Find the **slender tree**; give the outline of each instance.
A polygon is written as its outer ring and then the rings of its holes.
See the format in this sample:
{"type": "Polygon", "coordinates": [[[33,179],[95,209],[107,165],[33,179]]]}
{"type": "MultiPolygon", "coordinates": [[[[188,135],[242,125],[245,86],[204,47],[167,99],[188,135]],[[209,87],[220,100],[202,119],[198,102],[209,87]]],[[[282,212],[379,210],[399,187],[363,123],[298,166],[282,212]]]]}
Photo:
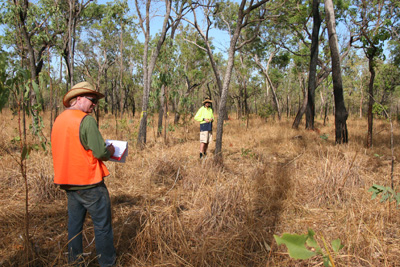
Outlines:
{"type": "MultiPolygon", "coordinates": [[[[219,117],[217,124],[216,146],[214,159],[216,163],[222,163],[222,147],[223,125],[224,121],[223,116],[227,113],[226,106],[228,96],[228,92],[231,79],[235,56],[235,52],[240,49],[245,45],[252,42],[258,36],[255,34],[243,39],[241,43],[238,43],[240,35],[243,29],[250,25],[259,23],[265,19],[265,9],[260,8],[269,0],[253,1],[247,2],[246,0],[242,0],[235,11],[235,15],[236,19],[230,23],[226,23],[226,26],[230,35],[230,43],[228,51],[228,57],[225,74],[224,73],[223,83],[220,78],[220,72],[211,49],[209,37],[208,33],[212,25],[212,19],[213,13],[212,8],[215,8],[214,12],[218,12],[219,5],[212,1],[210,1],[201,5],[205,7],[205,14],[207,21],[207,29],[205,34],[201,29],[198,23],[194,4],[192,4],[192,9],[194,16],[194,21],[186,20],[193,25],[202,37],[205,43],[207,53],[210,59],[211,65],[213,69],[216,80],[221,93],[221,98],[219,102],[219,106],[218,113],[219,117]],[[258,16],[252,17],[252,13],[257,10],[259,11],[258,16]]],[[[226,21],[223,17],[222,21],[226,21]]]]}
{"type": "Polygon", "coordinates": [[[318,57],[319,37],[319,33],[321,22],[319,11],[319,6],[320,0],[313,0],[312,4],[313,24],[312,36],[311,40],[310,61],[309,73],[308,86],[308,97],[306,113],[306,128],[312,130],[314,129],[315,105],[315,93],[316,85],[317,67],[318,57]]]}
{"type": "Polygon", "coordinates": [[[278,115],[278,119],[280,122],[281,118],[281,112],[278,97],[276,91],[276,89],[272,82],[269,74],[268,73],[269,67],[272,60],[276,52],[274,50],[270,55],[266,67],[263,66],[259,59],[257,55],[254,55],[254,60],[256,64],[261,70],[264,75],[271,90],[275,107],[278,115]]]}
{"type": "Polygon", "coordinates": [[[398,17],[399,10],[398,1],[386,0],[375,0],[371,1],[363,0],[357,0],[355,3],[359,9],[353,11],[352,17],[353,29],[358,35],[361,45],[355,47],[362,48],[368,60],[368,65],[370,76],[368,87],[368,94],[369,96],[367,117],[368,115],[368,129],[366,145],[369,149],[372,145],[373,127],[373,107],[375,102],[374,95],[374,84],[376,72],[376,61],[378,58],[383,56],[383,47],[385,42],[390,39],[392,31],[395,27],[395,22],[398,17]],[[359,13],[359,17],[355,15],[359,13]]]}
{"type": "Polygon", "coordinates": [[[143,91],[142,110],[137,144],[142,147],[146,144],[147,130],[147,126],[148,106],[151,83],[151,78],[159,54],[162,46],[166,38],[167,31],[171,28],[176,29],[178,26],[184,14],[185,10],[186,1],[180,1],[181,5],[179,9],[175,9],[177,13],[175,18],[170,17],[172,6],[172,0],[165,0],[165,5],[166,11],[164,15],[163,25],[155,48],[152,50],[150,60],[149,59],[150,27],[150,12],[151,0],[146,0],[145,7],[145,15],[144,17],[139,6],[138,0],[135,0],[135,4],[139,19],[139,24],[145,37],[143,59],[143,91]]]}
{"type": "Polygon", "coordinates": [[[335,15],[332,0],[325,0],[325,5],[326,19],[329,37],[329,44],[331,53],[332,69],[332,74],[334,94],[335,108],[335,139],[337,144],[346,143],[348,142],[347,120],[348,114],[345,106],[343,94],[343,89],[341,72],[340,57],[337,37],[336,30],[335,15]]]}

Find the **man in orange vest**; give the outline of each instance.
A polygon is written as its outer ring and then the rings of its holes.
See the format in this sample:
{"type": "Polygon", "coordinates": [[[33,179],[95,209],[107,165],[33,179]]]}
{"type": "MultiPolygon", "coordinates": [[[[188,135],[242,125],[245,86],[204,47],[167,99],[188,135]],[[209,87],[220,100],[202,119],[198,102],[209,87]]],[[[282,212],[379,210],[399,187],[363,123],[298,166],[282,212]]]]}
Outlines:
{"type": "Polygon", "coordinates": [[[64,96],[63,103],[66,108],[57,118],[54,123],[51,135],[54,170],[54,182],[67,192],[68,200],[68,254],[70,263],[83,263],[82,253],[83,255],[82,235],[83,225],[87,211],[91,216],[94,226],[96,249],[100,266],[111,266],[115,264],[116,254],[113,242],[113,232],[111,222],[111,205],[108,191],[104,182],[104,177],[108,176],[109,172],[103,162],[109,159],[114,154],[115,149],[112,145],[106,146],[103,138],[100,133],[94,118],[88,114],[92,112],[97,103],[104,95],[94,90],[93,86],[87,82],[81,82],[72,87],[64,96]]]}

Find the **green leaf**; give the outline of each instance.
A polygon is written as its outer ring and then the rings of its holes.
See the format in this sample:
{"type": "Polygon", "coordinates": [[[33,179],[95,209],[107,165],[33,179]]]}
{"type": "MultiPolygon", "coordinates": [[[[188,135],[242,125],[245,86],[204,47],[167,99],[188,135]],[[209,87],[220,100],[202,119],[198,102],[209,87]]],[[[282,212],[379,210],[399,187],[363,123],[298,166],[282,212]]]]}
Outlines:
{"type": "Polygon", "coordinates": [[[328,139],[329,135],[325,134],[324,134],[320,136],[321,139],[326,140],[328,139]]]}
{"type": "Polygon", "coordinates": [[[370,187],[368,191],[373,193],[373,194],[371,198],[372,200],[376,198],[378,194],[380,194],[383,190],[378,188],[379,186],[380,185],[375,185],[374,183],[374,185],[370,187]]]}
{"type": "Polygon", "coordinates": [[[26,158],[29,154],[29,150],[27,146],[25,144],[22,150],[21,156],[21,160],[25,160],[26,158]]]}
{"type": "Polygon", "coordinates": [[[32,81],[32,86],[35,93],[38,98],[40,95],[39,87],[35,81],[32,81]]]}
{"type": "Polygon", "coordinates": [[[9,96],[9,92],[8,88],[7,88],[1,84],[0,85],[0,111],[2,110],[8,101],[9,96]]]}
{"type": "Polygon", "coordinates": [[[343,244],[342,246],[340,239],[336,239],[332,241],[331,244],[334,251],[337,252],[343,248],[344,246],[343,244]]]}
{"type": "Polygon", "coordinates": [[[305,244],[309,236],[307,235],[301,235],[284,233],[281,238],[280,236],[274,235],[274,237],[278,245],[279,245],[283,244],[287,246],[289,252],[289,256],[295,259],[308,259],[316,255],[316,253],[307,249],[305,246],[305,244]]]}
{"type": "Polygon", "coordinates": [[[308,232],[308,238],[306,242],[308,246],[309,246],[314,248],[318,254],[323,254],[321,247],[318,244],[314,238],[315,232],[311,229],[309,229],[308,232]]]}
{"type": "Polygon", "coordinates": [[[323,265],[326,267],[327,267],[331,266],[330,262],[329,257],[330,256],[326,255],[324,256],[323,257],[323,265]]]}
{"type": "Polygon", "coordinates": [[[25,89],[24,98],[27,99],[29,95],[30,90],[29,85],[29,84],[28,82],[25,86],[25,89]]]}

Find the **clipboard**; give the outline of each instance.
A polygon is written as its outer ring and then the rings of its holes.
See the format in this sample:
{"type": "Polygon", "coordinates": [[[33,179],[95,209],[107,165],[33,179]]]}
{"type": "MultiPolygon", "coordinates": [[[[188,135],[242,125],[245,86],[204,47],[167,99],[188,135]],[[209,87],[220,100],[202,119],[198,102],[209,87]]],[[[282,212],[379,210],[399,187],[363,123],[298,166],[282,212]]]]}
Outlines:
{"type": "Polygon", "coordinates": [[[111,144],[114,146],[115,150],[114,154],[110,157],[109,161],[123,163],[125,163],[127,155],[128,155],[128,143],[127,141],[115,140],[106,139],[105,141],[106,145],[107,146],[111,144]]]}

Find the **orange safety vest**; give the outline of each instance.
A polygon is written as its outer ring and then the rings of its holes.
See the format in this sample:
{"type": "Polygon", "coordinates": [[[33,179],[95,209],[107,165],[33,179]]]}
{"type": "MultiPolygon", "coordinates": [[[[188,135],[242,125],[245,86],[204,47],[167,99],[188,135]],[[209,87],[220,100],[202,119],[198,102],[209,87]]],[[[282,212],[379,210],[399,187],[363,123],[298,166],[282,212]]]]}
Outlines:
{"type": "Polygon", "coordinates": [[[54,171],[54,183],[60,185],[75,185],[79,186],[88,185],[94,185],[103,181],[103,177],[108,176],[109,172],[102,161],[94,157],[91,150],[85,150],[80,140],[80,125],[83,119],[87,114],[79,110],[66,110],[58,116],[53,126],[51,137],[53,159],[54,171]]]}

